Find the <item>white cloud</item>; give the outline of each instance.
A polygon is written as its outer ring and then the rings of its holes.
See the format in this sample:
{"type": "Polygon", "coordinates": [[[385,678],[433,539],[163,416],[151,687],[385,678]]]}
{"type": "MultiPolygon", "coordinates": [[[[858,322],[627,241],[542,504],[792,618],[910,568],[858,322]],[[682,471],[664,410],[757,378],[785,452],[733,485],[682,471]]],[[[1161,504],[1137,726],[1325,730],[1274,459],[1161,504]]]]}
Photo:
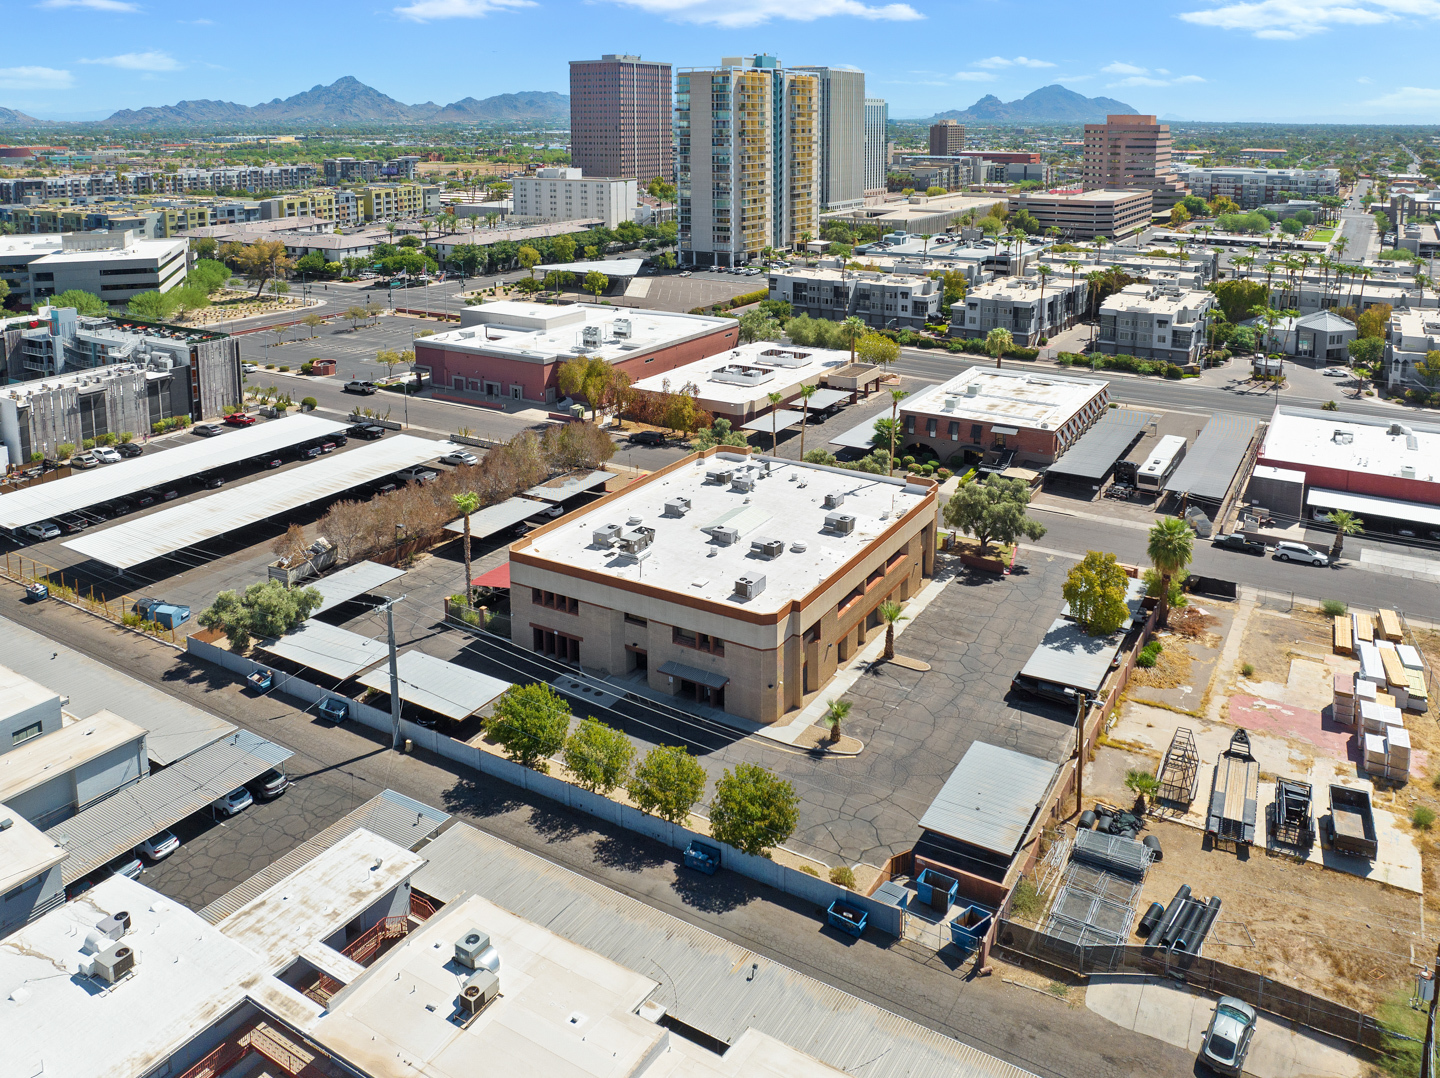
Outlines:
{"type": "Polygon", "coordinates": [[[951,77],[955,80],[960,81],[980,82],[993,81],[996,77],[994,74],[983,71],[961,71],[956,73],[951,77]]]}
{"type": "Polygon", "coordinates": [[[1241,0],[1208,9],[1180,13],[1179,18],[1192,24],[1250,33],[1257,38],[1271,40],[1293,40],[1325,32],[1336,26],[1358,26],[1384,24],[1406,18],[1440,19],[1440,0],[1241,0]]]}
{"type": "Polygon", "coordinates": [[[1356,78],[1357,83],[1369,85],[1374,81],[1366,76],[1361,76],[1356,78]]]}
{"type": "Polygon", "coordinates": [[[134,13],[140,10],[138,5],[122,0],[43,0],[39,7],[49,9],[81,8],[112,13],[134,13]]]}
{"type": "Polygon", "coordinates": [[[1423,111],[1432,111],[1440,107],[1440,88],[1403,87],[1380,97],[1366,101],[1365,104],[1373,109],[1383,109],[1402,112],[1423,111]]]}
{"type": "Polygon", "coordinates": [[[411,4],[394,9],[397,14],[412,21],[423,22],[435,19],[462,18],[478,18],[497,11],[538,6],[531,0],[415,0],[411,4]]]}
{"type": "Polygon", "coordinates": [[[1055,63],[1021,56],[1013,58],[995,56],[975,62],[974,66],[982,68],[1004,68],[1009,67],[1048,68],[1055,67],[1055,63]]]}
{"type": "Polygon", "coordinates": [[[1131,75],[1144,75],[1148,73],[1148,69],[1116,61],[1101,68],[1102,71],[1110,74],[1131,75]]]}
{"type": "Polygon", "coordinates": [[[18,89],[25,90],[69,88],[73,83],[71,73],[66,70],[37,66],[20,66],[22,67],[0,68],[0,89],[18,89]]]}
{"type": "Polygon", "coordinates": [[[1169,69],[1157,68],[1153,72],[1149,69],[1131,64],[1115,61],[1102,68],[1103,73],[1126,76],[1106,85],[1110,87],[1133,87],[1138,86],[1157,87],[1206,82],[1203,77],[1196,75],[1171,76],[1169,69]]]}
{"type": "MultiPolygon", "coordinates": [[[[800,5],[791,0],[611,0],[624,5],[640,9],[652,15],[666,16],[675,21],[714,25],[729,28],[751,27],[777,19],[807,22],[834,16],[843,16],[874,21],[914,21],[924,19],[923,15],[907,3],[866,4],[857,0],[814,0],[800,5]]],[[[449,0],[461,4],[467,0],[449,0]]],[[[425,3],[439,0],[420,0],[425,3]]]]}
{"type": "Polygon", "coordinates": [[[80,63],[109,66],[125,70],[151,72],[178,71],[184,67],[179,61],[165,52],[157,51],[149,51],[141,53],[130,53],[101,58],[81,59],[80,63]]]}

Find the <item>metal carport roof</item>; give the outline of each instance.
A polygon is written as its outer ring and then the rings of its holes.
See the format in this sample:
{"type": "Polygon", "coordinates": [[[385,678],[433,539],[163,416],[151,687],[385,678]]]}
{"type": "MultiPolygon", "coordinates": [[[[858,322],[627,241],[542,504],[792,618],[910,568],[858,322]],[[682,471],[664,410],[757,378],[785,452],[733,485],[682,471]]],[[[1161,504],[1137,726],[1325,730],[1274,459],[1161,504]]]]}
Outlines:
{"type": "Polygon", "coordinates": [[[758,417],[742,425],[741,429],[762,432],[771,432],[773,428],[776,432],[785,430],[801,422],[804,417],[801,411],[782,408],[777,408],[766,414],[758,417]]]}
{"type": "Polygon", "coordinates": [[[248,458],[272,452],[345,429],[345,424],[309,415],[298,415],[279,420],[264,422],[217,437],[191,442],[48,482],[0,496],[0,527],[12,529],[156,486],[169,483],[248,458]]]}
{"type": "Polygon", "coordinates": [[[577,494],[594,488],[603,484],[617,474],[601,470],[586,472],[574,472],[554,478],[522,492],[526,496],[547,502],[560,503],[577,494]]]}
{"type": "Polygon", "coordinates": [[[852,393],[845,391],[823,388],[816,391],[809,400],[809,410],[813,411],[826,409],[849,399],[852,393]]]}
{"type": "MultiPolygon", "coordinates": [[[[401,699],[457,721],[461,720],[488,704],[512,687],[510,683],[435,657],[423,652],[413,650],[398,655],[397,666],[401,699]]],[[[358,681],[366,687],[390,693],[389,667],[387,663],[361,676],[358,681]]]]}
{"type": "MultiPolygon", "coordinates": [[[[830,440],[830,444],[839,445],[847,448],[868,450],[873,448],[870,439],[874,432],[875,421],[882,418],[889,418],[889,412],[881,410],[830,440]]],[[[918,397],[934,389],[939,388],[939,384],[930,384],[910,394],[911,397],[918,397]]]]}
{"type": "Polygon", "coordinates": [[[436,458],[451,448],[450,444],[400,434],[387,440],[325,457],[297,469],[265,477],[125,523],[86,533],[62,545],[108,566],[124,570],[340,493],[405,468],[436,458]]]}
{"type": "Polygon", "coordinates": [[[233,734],[117,792],[45,832],[71,852],[62,866],[62,879],[67,886],[114,858],[162,831],[292,756],[294,752],[268,741],[247,730],[236,730],[233,734]]]}
{"type": "Polygon", "coordinates": [[[1057,770],[1056,763],[978,741],[972,744],[920,820],[921,827],[1007,857],[1014,855],[1057,770]]]}
{"type": "Polygon", "coordinates": [[[1126,454],[1140,432],[1156,418],[1153,414],[1126,408],[1111,409],[1048,468],[1047,477],[1060,475],[1097,482],[1102,480],[1118,460],[1126,454]]]}
{"type": "Polygon", "coordinates": [[[1123,632],[1106,637],[1091,637],[1078,623],[1062,617],[1053,622],[1022,669],[1021,674],[1092,693],[1098,692],[1123,641],[1123,632]]]}
{"type": "Polygon", "coordinates": [[[1216,502],[1222,500],[1243,460],[1260,420],[1226,413],[1216,413],[1210,419],[1195,440],[1184,459],[1172,475],[1165,488],[1168,493],[1188,494],[1190,498],[1216,502]]]}
{"type": "Polygon", "coordinates": [[[343,680],[388,657],[388,648],[385,642],[373,639],[311,619],[283,637],[264,641],[257,646],[264,651],[335,678],[343,680]]]}
{"type": "Polygon", "coordinates": [[[405,574],[405,571],[366,560],[360,562],[327,577],[303,582],[301,586],[317,589],[324,598],[321,605],[314,613],[318,614],[364,594],[368,593],[405,574]]]}
{"type": "Polygon", "coordinates": [[[146,753],[152,763],[165,767],[221,739],[236,729],[234,725],[218,717],[5,618],[0,618],[0,649],[4,665],[41,684],[61,690],[70,698],[66,710],[83,718],[107,709],[147,729],[146,753]]]}
{"type": "MultiPolygon", "coordinates": [[[[513,497],[505,501],[486,507],[470,515],[472,538],[484,539],[550,508],[548,504],[527,498],[513,497]]],[[[464,534],[464,520],[461,518],[446,525],[444,530],[460,535],[464,534]]]]}

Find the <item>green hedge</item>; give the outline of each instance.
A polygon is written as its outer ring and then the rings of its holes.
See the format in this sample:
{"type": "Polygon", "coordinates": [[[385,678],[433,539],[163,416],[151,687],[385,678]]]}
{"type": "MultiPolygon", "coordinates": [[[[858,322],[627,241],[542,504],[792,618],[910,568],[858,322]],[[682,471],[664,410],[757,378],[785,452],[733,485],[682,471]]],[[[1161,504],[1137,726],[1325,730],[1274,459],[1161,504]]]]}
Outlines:
{"type": "Polygon", "coordinates": [[[763,301],[769,298],[769,292],[768,287],[751,292],[741,294],[707,307],[698,307],[691,309],[688,313],[699,315],[718,313],[732,309],[763,301]]]}
{"type": "MultiPolygon", "coordinates": [[[[947,341],[944,345],[948,352],[957,353],[978,354],[989,355],[985,340],[981,338],[966,338],[947,341]]],[[[1035,360],[1039,354],[1039,349],[1013,346],[1003,353],[1004,357],[1025,360],[1035,360]]]]}
{"type": "Polygon", "coordinates": [[[1183,378],[1183,369],[1177,365],[1161,360],[1146,360],[1127,354],[1110,355],[1099,353],[1089,356],[1073,353],[1060,352],[1056,358],[1057,364],[1063,366],[1090,366],[1094,360],[1099,359],[1101,369],[1110,370],[1117,370],[1151,376],[1158,376],[1173,380],[1183,378]]]}

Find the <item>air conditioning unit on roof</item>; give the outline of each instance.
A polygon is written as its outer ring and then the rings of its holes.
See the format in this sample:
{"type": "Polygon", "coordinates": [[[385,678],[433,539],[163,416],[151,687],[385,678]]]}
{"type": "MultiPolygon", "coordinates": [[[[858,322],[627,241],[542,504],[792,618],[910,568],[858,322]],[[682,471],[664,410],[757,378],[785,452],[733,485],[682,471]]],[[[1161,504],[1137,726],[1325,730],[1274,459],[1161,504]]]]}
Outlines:
{"type": "Polygon", "coordinates": [[[778,557],[784,552],[785,544],[783,540],[762,538],[751,541],[751,552],[767,559],[772,559],[778,557]]]}
{"type": "Polygon", "coordinates": [[[606,548],[612,547],[619,539],[622,531],[621,525],[611,523],[600,527],[592,531],[592,541],[593,545],[606,548]]]}
{"type": "Polygon", "coordinates": [[[755,480],[754,476],[749,474],[734,477],[731,485],[733,490],[741,492],[750,492],[754,490],[755,486],[755,480]]]}
{"type": "Polygon", "coordinates": [[[766,580],[764,574],[746,574],[737,579],[735,585],[735,593],[747,599],[754,598],[764,591],[766,580]]]}
{"type": "Polygon", "coordinates": [[[835,491],[825,495],[824,500],[824,507],[828,509],[835,509],[840,507],[843,503],[845,499],[845,492],[841,491],[835,491]]]}
{"type": "Polygon", "coordinates": [[[850,514],[835,512],[827,514],[824,519],[825,529],[839,535],[848,535],[853,532],[856,522],[856,517],[850,514]]]}

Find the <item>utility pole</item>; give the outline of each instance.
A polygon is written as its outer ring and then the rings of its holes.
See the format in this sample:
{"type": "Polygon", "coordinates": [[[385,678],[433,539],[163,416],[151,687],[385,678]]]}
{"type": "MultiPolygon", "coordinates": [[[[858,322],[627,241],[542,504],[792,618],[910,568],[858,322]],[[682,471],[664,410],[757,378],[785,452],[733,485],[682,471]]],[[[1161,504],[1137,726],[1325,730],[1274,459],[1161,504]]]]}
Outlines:
{"type": "Polygon", "coordinates": [[[1083,769],[1085,761],[1085,720],[1088,702],[1086,694],[1077,691],[1077,705],[1076,726],[1077,730],[1076,753],[1076,811],[1077,817],[1083,809],[1083,769]]]}
{"type": "Polygon", "coordinates": [[[397,651],[393,618],[393,606],[407,597],[403,596],[388,600],[382,605],[387,617],[387,635],[389,662],[392,734],[392,750],[399,750],[401,742],[401,700],[399,686],[397,651]]]}

